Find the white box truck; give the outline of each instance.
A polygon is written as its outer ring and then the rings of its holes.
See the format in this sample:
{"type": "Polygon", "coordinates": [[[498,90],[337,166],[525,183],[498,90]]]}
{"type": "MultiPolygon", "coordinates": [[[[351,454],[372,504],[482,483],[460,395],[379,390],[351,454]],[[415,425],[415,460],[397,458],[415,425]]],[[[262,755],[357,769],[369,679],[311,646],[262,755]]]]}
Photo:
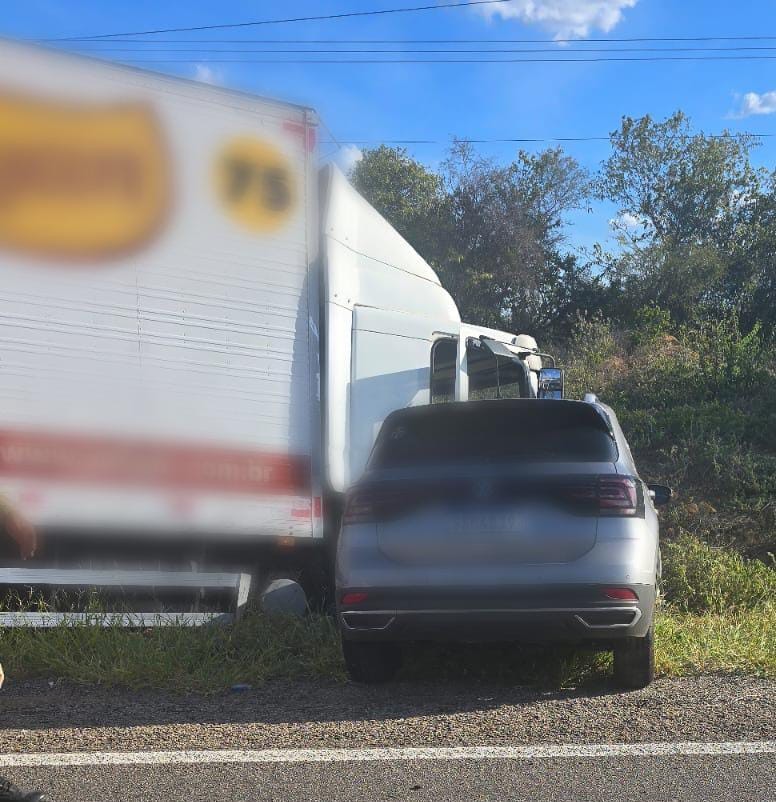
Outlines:
{"type": "Polygon", "coordinates": [[[535,394],[539,360],[533,339],[462,324],[455,304],[427,263],[349,184],[337,168],[318,165],[316,116],[308,108],[6,40],[0,42],[0,492],[42,531],[41,564],[62,570],[121,542],[150,557],[165,544],[182,562],[195,542],[214,564],[226,564],[222,550],[238,550],[245,565],[277,566],[281,549],[287,564],[336,533],[341,493],[362,471],[381,421],[396,408],[489,392],[535,394]]]}

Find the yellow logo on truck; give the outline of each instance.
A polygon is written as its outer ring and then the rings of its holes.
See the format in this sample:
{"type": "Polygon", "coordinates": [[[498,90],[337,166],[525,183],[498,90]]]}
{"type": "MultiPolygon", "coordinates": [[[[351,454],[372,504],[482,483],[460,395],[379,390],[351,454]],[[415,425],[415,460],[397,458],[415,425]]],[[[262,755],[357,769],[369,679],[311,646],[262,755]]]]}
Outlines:
{"type": "Polygon", "coordinates": [[[65,261],[94,260],[128,253],[147,242],[164,221],[170,200],[169,164],[153,111],[143,103],[88,105],[66,105],[0,95],[0,247],[65,261]]]}
{"type": "Polygon", "coordinates": [[[294,177],[288,161],[282,152],[269,143],[247,137],[232,140],[224,149],[215,164],[215,180],[217,192],[233,218],[245,227],[260,233],[271,233],[282,227],[290,216],[296,202],[294,177]]]}

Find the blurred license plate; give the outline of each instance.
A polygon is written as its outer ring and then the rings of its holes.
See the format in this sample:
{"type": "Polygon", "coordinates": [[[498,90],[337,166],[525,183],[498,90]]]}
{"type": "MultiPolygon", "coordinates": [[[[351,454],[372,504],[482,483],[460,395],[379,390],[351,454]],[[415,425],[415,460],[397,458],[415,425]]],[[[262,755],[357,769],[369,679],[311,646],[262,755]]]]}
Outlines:
{"type": "Polygon", "coordinates": [[[473,533],[491,533],[506,532],[517,533],[520,528],[520,517],[517,512],[480,512],[462,513],[454,517],[453,531],[460,534],[473,533]]]}

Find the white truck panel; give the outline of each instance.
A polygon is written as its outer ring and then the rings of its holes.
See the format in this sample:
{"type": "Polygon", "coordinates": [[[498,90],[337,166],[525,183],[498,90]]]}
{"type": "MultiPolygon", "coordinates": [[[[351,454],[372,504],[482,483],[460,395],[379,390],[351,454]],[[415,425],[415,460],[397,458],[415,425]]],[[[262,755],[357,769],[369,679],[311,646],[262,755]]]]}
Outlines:
{"type": "Polygon", "coordinates": [[[458,309],[431,267],[397,231],[362,197],[349,184],[342,174],[335,168],[330,171],[324,229],[327,258],[327,300],[350,308],[355,304],[419,315],[460,321],[458,309]]]}
{"type": "Polygon", "coordinates": [[[354,311],[352,368],[350,402],[351,453],[349,467],[351,481],[355,481],[362,473],[380,428],[386,417],[394,410],[430,402],[430,355],[434,340],[440,333],[440,327],[450,328],[450,321],[438,321],[405,314],[357,306],[354,311]]]}
{"type": "Polygon", "coordinates": [[[461,319],[454,301],[442,287],[432,268],[348,183],[334,167],[328,174],[324,222],[325,283],[324,294],[328,332],[326,351],[326,457],[331,488],[341,491],[358,478],[368,458],[377,429],[388,412],[413,403],[423,403],[428,397],[431,346],[436,332],[457,331],[461,319]]]}
{"type": "Polygon", "coordinates": [[[14,203],[13,214],[0,224],[0,491],[9,494],[35,522],[103,528],[128,525],[151,531],[165,528],[249,536],[320,534],[312,500],[319,482],[311,466],[319,462],[318,283],[311,276],[318,240],[312,113],[303,108],[0,40],[0,183],[16,192],[4,191],[5,211],[14,203]],[[116,190],[100,172],[126,166],[127,192],[138,195],[138,216],[154,214],[142,237],[130,238],[118,213],[110,218],[111,205],[129,202],[106,195],[104,216],[89,194],[116,190]],[[39,215],[41,232],[56,231],[55,213],[73,214],[82,232],[62,232],[56,249],[43,235],[36,241],[29,215],[39,215]],[[57,192],[64,180],[76,182],[75,200],[66,207],[57,192]],[[13,170],[19,153],[33,165],[32,178],[13,170]],[[284,184],[282,200],[270,197],[269,172],[284,184]],[[82,195],[93,220],[72,212],[82,195]],[[76,172],[66,175],[56,158],[76,172]],[[79,458],[68,468],[67,452],[79,458]],[[105,167],[111,157],[120,167],[105,167]]]}

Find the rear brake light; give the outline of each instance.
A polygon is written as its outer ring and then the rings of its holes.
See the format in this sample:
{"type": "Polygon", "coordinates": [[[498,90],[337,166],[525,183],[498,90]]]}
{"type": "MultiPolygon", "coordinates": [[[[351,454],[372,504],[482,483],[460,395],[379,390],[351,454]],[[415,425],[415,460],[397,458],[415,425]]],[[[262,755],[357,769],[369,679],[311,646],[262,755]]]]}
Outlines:
{"type": "Polygon", "coordinates": [[[639,514],[640,502],[639,488],[635,479],[627,476],[601,476],[598,481],[598,494],[599,516],[635,516],[639,514]]]}
{"type": "Polygon", "coordinates": [[[374,522],[388,519],[398,511],[407,507],[413,491],[405,486],[386,484],[364,485],[353,489],[347,494],[343,516],[343,523],[348,524],[374,522]]]}
{"type": "Polygon", "coordinates": [[[613,588],[605,588],[603,592],[606,597],[613,600],[626,601],[638,601],[638,597],[634,591],[628,588],[619,588],[615,587],[613,588]]]}
{"type": "Polygon", "coordinates": [[[638,480],[631,476],[611,475],[603,475],[577,480],[563,488],[565,497],[580,512],[593,515],[605,516],[643,517],[644,512],[643,497],[638,480]]]}
{"type": "Polygon", "coordinates": [[[376,503],[375,494],[368,488],[357,488],[347,494],[343,518],[343,523],[348,524],[372,522],[376,519],[376,503]]]}
{"type": "Polygon", "coordinates": [[[362,603],[367,600],[368,596],[367,592],[350,592],[344,594],[341,599],[341,605],[356,605],[362,603]]]}

